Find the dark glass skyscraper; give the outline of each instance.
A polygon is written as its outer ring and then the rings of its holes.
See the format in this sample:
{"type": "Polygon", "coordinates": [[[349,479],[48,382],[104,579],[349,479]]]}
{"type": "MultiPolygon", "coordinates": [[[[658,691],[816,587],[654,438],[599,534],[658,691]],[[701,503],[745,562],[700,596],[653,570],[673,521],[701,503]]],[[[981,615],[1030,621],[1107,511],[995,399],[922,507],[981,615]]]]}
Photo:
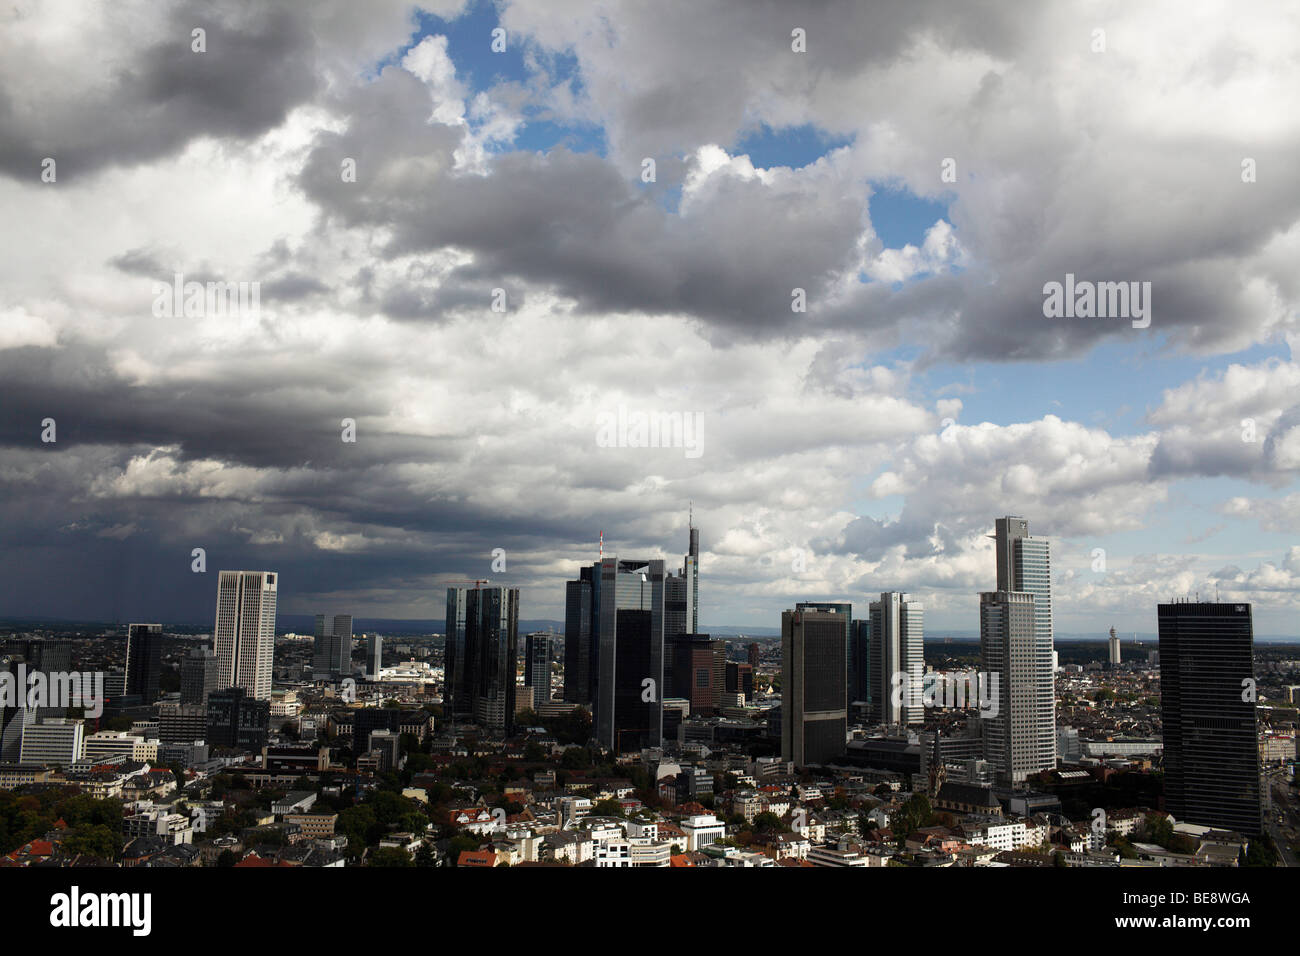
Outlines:
{"type": "Polygon", "coordinates": [[[129,624],[126,653],[126,695],[139,695],[143,703],[151,704],[158,698],[161,669],[162,633],[161,624],[129,624]]]}
{"type": "Polygon", "coordinates": [[[519,589],[499,587],[447,588],[444,706],[446,713],[460,717],[469,717],[481,725],[507,734],[513,731],[516,699],[516,670],[519,589]]]}
{"type": "Polygon", "coordinates": [[[598,675],[595,720],[596,738],[600,744],[619,753],[659,745],[662,737],[662,705],[664,686],[664,560],[623,560],[605,557],[600,566],[598,675]]]}
{"type": "Polygon", "coordinates": [[[848,661],[848,701],[850,705],[857,702],[868,703],[871,697],[871,683],[870,660],[871,634],[870,618],[853,620],[850,631],[848,661]]]}
{"type": "Polygon", "coordinates": [[[847,726],[845,616],[831,611],[795,609],[782,614],[782,659],[781,752],[783,760],[793,761],[796,766],[823,764],[845,754],[847,726]]]}
{"type": "Polygon", "coordinates": [[[337,614],[330,618],[323,614],[316,614],[315,619],[313,670],[315,678],[336,680],[351,674],[351,659],[353,632],[353,620],[351,615],[337,614]]]}
{"type": "Polygon", "coordinates": [[[600,610],[600,584],[599,563],[580,569],[579,579],[566,583],[565,634],[564,700],[589,706],[594,702],[597,668],[600,610]]]}
{"type": "Polygon", "coordinates": [[[851,603],[845,602],[801,602],[796,604],[796,610],[813,610],[824,611],[836,614],[842,619],[844,630],[843,646],[846,665],[845,672],[846,678],[846,700],[850,703],[855,700],[849,688],[852,677],[852,638],[853,632],[852,609],[851,603]]]}
{"type": "Polygon", "coordinates": [[[1166,809],[1178,820],[1256,835],[1262,830],[1258,743],[1253,666],[1253,630],[1250,604],[1204,603],[1160,604],[1158,613],[1166,809]]]}
{"type": "Polygon", "coordinates": [[[185,704],[204,704],[211,693],[219,689],[218,683],[219,675],[218,663],[215,653],[208,647],[191,650],[181,663],[181,702],[185,704]]]}
{"type": "Polygon", "coordinates": [[[529,705],[534,706],[550,699],[551,685],[550,669],[552,653],[552,635],[548,632],[533,632],[525,636],[525,685],[532,689],[534,697],[529,705]]]}

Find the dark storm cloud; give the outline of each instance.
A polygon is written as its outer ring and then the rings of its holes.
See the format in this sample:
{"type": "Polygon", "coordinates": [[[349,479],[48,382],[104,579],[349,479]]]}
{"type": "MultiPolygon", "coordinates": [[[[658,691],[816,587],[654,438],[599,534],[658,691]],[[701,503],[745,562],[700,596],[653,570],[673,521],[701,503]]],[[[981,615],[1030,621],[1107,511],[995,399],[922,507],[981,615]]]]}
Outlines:
{"type": "MultiPolygon", "coordinates": [[[[46,88],[36,88],[40,102],[19,101],[0,88],[0,171],[16,179],[37,181],[44,156],[57,160],[59,181],[71,181],[109,166],[141,163],[176,152],[197,137],[249,138],[281,124],[291,108],[307,100],[317,87],[316,52],[309,7],[290,2],[241,6],[235,11],[200,2],[173,5],[157,14],[167,22],[161,33],[168,38],[135,51],[107,84],[81,89],[62,89],[57,62],[42,64],[50,79],[46,88]],[[206,29],[206,53],[193,52],[191,30],[206,29]]],[[[130,35],[113,38],[118,52],[133,43],[130,35]]]]}

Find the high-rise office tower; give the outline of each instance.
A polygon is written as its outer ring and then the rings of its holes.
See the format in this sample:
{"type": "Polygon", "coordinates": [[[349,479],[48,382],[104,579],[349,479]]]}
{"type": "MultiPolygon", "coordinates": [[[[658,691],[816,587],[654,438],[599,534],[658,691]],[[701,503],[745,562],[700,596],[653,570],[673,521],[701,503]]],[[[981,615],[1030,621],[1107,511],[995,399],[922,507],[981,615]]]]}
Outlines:
{"type": "Polygon", "coordinates": [[[4,671],[15,691],[6,704],[0,704],[0,762],[11,763],[18,763],[21,755],[22,734],[26,724],[33,722],[37,719],[37,708],[27,708],[27,698],[24,685],[19,679],[24,658],[18,654],[13,654],[7,662],[0,662],[0,671],[4,671]]]}
{"type": "Polygon", "coordinates": [[[222,688],[237,687],[244,688],[253,699],[270,700],[276,619],[277,587],[277,573],[267,571],[221,571],[219,575],[214,640],[219,666],[219,681],[222,688]]]}
{"type": "Polygon", "coordinates": [[[729,660],[726,665],[726,675],[724,688],[727,693],[740,693],[744,695],[746,702],[752,701],[754,694],[753,667],[749,664],[729,660]]]}
{"type": "Polygon", "coordinates": [[[370,680],[375,680],[379,677],[382,666],[382,653],[383,639],[381,635],[373,633],[368,636],[367,653],[367,665],[368,671],[367,675],[370,680]]]}
{"type": "Polygon", "coordinates": [[[533,699],[531,703],[533,707],[550,700],[551,694],[552,635],[547,632],[534,632],[525,635],[525,685],[533,690],[533,699]]]}
{"type": "Polygon", "coordinates": [[[912,600],[909,594],[898,592],[882,592],[879,601],[869,603],[870,652],[868,665],[872,683],[871,716],[878,723],[889,725],[915,725],[924,723],[921,694],[924,669],[923,624],[923,605],[912,600]]]}
{"type": "Polygon", "coordinates": [[[670,639],[680,634],[695,633],[693,622],[693,600],[691,590],[691,580],[686,567],[681,574],[668,574],[665,579],[665,633],[670,639]]]}
{"type": "Polygon", "coordinates": [[[162,629],[160,624],[133,624],[128,625],[126,652],[126,694],[140,696],[143,703],[151,704],[158,698],[161,669],[162,643],[162,629]]]}
{"type": "Polygon", "coordinates": [[[447,591],[444,709],[450,716],[469,717],[484,727],[506,733],[513,732],[516,698],[516,673],[519,597],[519,588],[477,586],[472,588],[451,587],[447,591]]]}
{"type": "MultiPolygon", "coordinates": [[[[1055,724],[1055,692],[1052,652],[1054,648],[1050,569],[1050,549],[1048,539],[1029,536],[1027,518],[1007,516],[995,520],[995,543],[997,582],[996,591],[1025,592],[1033,595],[1035,620],[1035,639],[1031,670],[1023,675],[1024,683],[1012,686],[1013,694],[1028,696],[1030,709],[1025,724],[1012,728],[1017,736],[1026,735],[1032,738],[1026,745],[1042,764],[1041,769],[1055,768],[1056,729],[1055,724]]],[[[1004,700],[1001,706],[1006,706],[1011,702],[1004,700]]],[[[986,664],[985,672],[993,670],[986,664]]]]}
{"type": "Polygon", "coordinates": [[[597,667],[600,609],[600,565],[594,564],[580,569],[579,579],[566,582],[564,665],[564,701],[590,706],[594,701],[597,667]]]}
{"type": "Polygon", "coordinates": [[[469,650],[467,643],[468,588],[460,587],[447,588],[444,654],[444,678],[443,701],[444,714],[447,719],[472,719],[472,694],[470,681],[469,650]]]}
{"type": "Polygon", "coordinates": [[[38,671],[45,673],[67,672],[72,669],[71,658],[71,642],[54,639],[31,639],[12,642],[8,645],[8,653],[20,655],[26,662],[29,672],[38,671]]]}
{"type": "Polygon", "coordinates": [[[690,633],[698,633],[699,629],[698,611],[699,607],[699,592],[698,588],[699,574],[699,529],[693,525],[693,510],[689,522],[689,542],[687,559],[682,573],[690,578],[691,601],[690,620],[691,626],[690,633]]]}
{"type": "Polygon", "coordinates": [[[186,704],[204,704],[211,693],[219,688],[219,665],[216,655],[210,648],[205,647],[190,651],[181,661],[181,703],[186,704]]]}
{"type": "MultiPolygon", "coordinates": [[[[848,686],[852,671],[851,651],[852,635],[852,603],[840,602],[801,602],[796,604],[795,610],[819,610],[837,614],[842,620],[844,627],[844,651],[846,659],[846,696],[848,693],[848,686]]],[[[852,703],[853,697],[847,696],[848,701],[852,703]]]]}
{"type": "Polygon", "coordinates": [[[757,642],[751,642],[748,646],[748,660],[750,665],[755,668],[759,667],[760,659],[760,648],[757,642]]]}
{"type": "Polygon", "coordinates": [[[692,524],[689,530],[688,554],[684,557],[681,571],[676,574],[669,573],[665,578],[664,591],[664,672],[667,689],[664,693],[669,694],[675,674],[675,668],[672,657],[676,647],[675,641],[678,635],[697,633],[698,627],[697,589],[698,585],[698,531],[692,524]]]}
{"type": "Polygon", "coordinates": [[[239,686],[210,693],[207,706],[206,739],[209,745],[215,747],[227,747],[254,753],[266,745],[270,715],[270,701],[255,698],[239,686]]]}
{"type": "Polygon", "coordinates": [[[1196,602],[1158,605],[1160,681],[1164,752],[1164,784],[1166,809],[1178,820],[1253,835],[1261,833],[1262,824],[1257,720],[1254,693],[1252,612],[1249,604],[1196,602]]]}
{"type": "Polygon", "coordinates": [[[625,560],[606,556],[600,565],[598,672],[595,721],[596,740],[618,754],[661,744],[664,683],[664,596],[665,572],[663,559],[625,560]]]}
{"type": "Polygon", "coordinates": [[[843,755],[846,749],[847,709],[847,686],[843,615],[832,611],[795,609],[782,612],[782,686],[781,749],[782,759],[800,766],[823,764],[843,755]]]}
{"type": "Polygon", "coordinates": [[[716,713],[722,689],[716,678],[716,654],[715,643],[709,635],[691,634],[680,634],[669,638],[667,643],[672,644],[671,669],[665,664],[665,679],[668,689],[664,695],[689,700],[691,716],[711,715],[716,713]]]}
{"type": "Polygon", "coordinates": [[[1011,785],[1021,784],[1030,776],[1055,765],[1055,741],[1049,753],[1033,730],[1037,713],[1037,699],[1033,693],[1038,671],[1036,611],[1034,596],[1026,592],[999,591],[980,593],[980,634],[982,667],[991,685],[996,684],[997,709],[982,720],[985,758],[995,769],[999,782],[1011,785]]]}
{"type": "Polygon", "coordinates": [[[338,680],[349,675],[352,670],[351,658],[353,635],[353,617],[348,614],[337,614],[330,617],[324,614],[316,614],[315,619],[313,674],[317,680],[338,680]]]}
{"type": "Polygon", "coordinates": [[[1109,631],[1108,650],[1108,663],[1113,667],[1119,665],[1122,659],[1120,641],[1116,633],[1116,629],[1112,626],[1109,631]]]}
{"type": "Polygon", "coordinates": [[[868,703],[871,698],[871,682],[870,657],[871,639],[870,618],[860,619],[851,621],[848,661],[848,701],[850,705],[857,703],[868,703]]]}
{"type": "Polygon", "coordinates": [[[726,679],[727,649],[727,642],[722,639],[713,639],[712,644],[714,659],[714,684],[717,689],[716,695],[717,706],[721,706],[721,695],[724,691],[726,679]]]}

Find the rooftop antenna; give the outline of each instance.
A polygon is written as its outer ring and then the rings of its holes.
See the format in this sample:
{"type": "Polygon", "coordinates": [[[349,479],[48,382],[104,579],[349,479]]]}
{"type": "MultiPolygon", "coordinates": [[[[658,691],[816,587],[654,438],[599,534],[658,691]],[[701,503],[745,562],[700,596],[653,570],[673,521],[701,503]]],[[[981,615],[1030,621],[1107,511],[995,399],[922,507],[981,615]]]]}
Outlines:
{"type": "Polygon", "coordinates": [[[600,559],[603,563],[603,529],[599,533],[599,553],[600,559]]]}

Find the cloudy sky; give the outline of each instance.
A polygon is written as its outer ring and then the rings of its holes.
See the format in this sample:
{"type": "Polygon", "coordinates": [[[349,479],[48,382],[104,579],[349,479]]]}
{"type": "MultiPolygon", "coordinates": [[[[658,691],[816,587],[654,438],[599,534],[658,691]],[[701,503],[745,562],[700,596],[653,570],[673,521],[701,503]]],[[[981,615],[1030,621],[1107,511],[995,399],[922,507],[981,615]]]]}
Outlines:
{"type": "Polygon", "coordinates": [[[606,553],[680,559],[692,500],[703,543],[701,624],[774,626],[792,602],[908,590],[925,602],[930,632],[977,627],[978,591],[993,587],[992,520],[1018,513],[1052,541],[1058,631],[1155,631],[1155,603],[1195,591],[1255,604],[1257,633],[1300,635],[1300,163],[1300,13],[1292,3],[1018,2],[434,2],[8,2],[0,25],[0,614],[210,622],[217,569],[278,569],[282,612],[438,618],[447,580],[486,578],[523,588],[523,617],[562,618],[563,584],[605,539],[606,553]],[[1043,286],[1066,278],[1151,283],[1151,320],[1045,317],[1043,286]],[[676,416],[699,427],[694,447],[622,447],[600,426],[624,416],[676,416]],[[161,288],[182,281],[260,284],[257,309],[173,308],[161,288]]]}

